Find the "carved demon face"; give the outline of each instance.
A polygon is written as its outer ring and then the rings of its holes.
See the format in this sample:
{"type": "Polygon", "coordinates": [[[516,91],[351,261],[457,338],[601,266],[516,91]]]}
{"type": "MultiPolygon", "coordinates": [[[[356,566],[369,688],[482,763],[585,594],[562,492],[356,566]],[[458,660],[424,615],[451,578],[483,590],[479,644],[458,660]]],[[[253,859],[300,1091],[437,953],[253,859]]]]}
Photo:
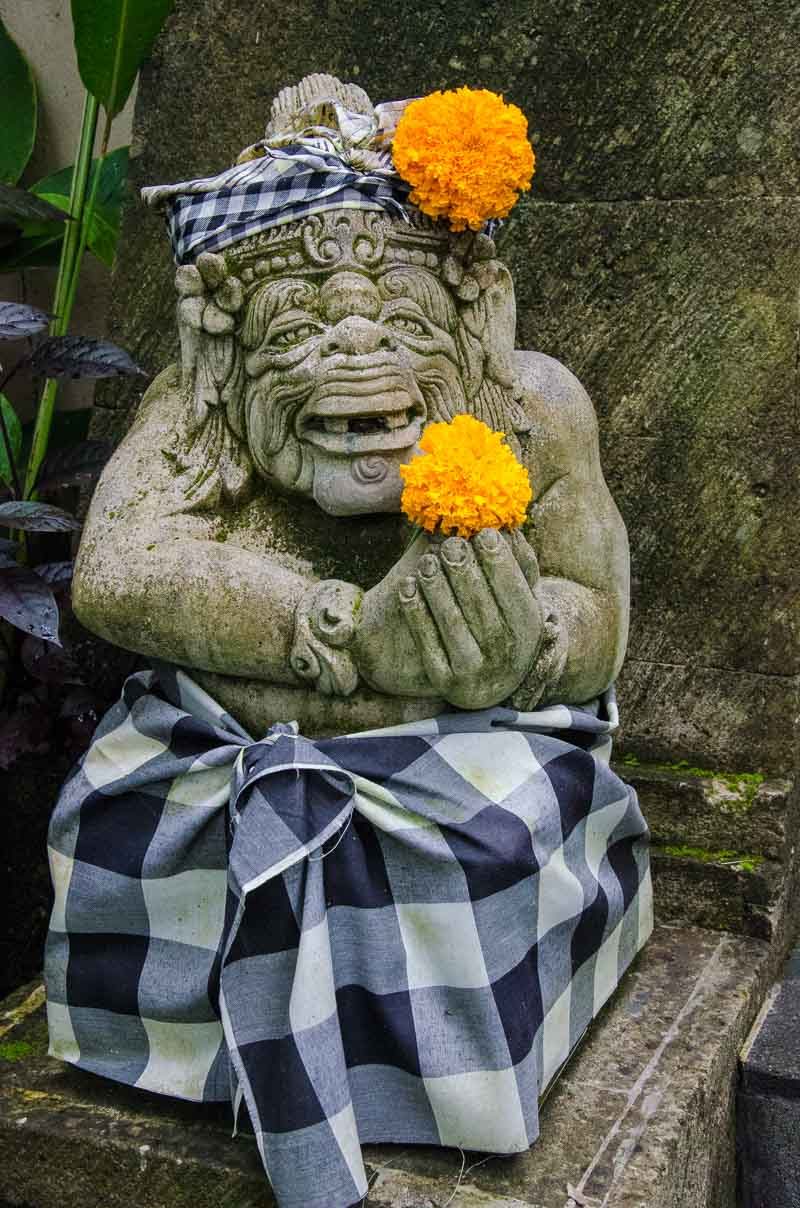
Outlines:
{"type": "Polygon", "coordinates": [[[421,268],[399,268],[381,272],[336,271],[317,281],[302,281],[289,277],[267,284],[253,297],[243,335],[247,378],[246,426],[249,449],[260,472],[287,489],[312,494],[321,507],[332,514],[398,510],[401,485],[398,467],[412,455],[426,420],[463,410],[465,402],[455,335],[458,318],[451,297],[432,273],[421,268]]]}
{"type": "Polygon", "coordinates": [[[224,362],[228,384],[218,382],[229,426],[245,445],[255,471],[280,489],[310,496],[330,515],[398,511],[402,486],[398,468],[412,457],[424,425],[468,410],[495,428],[519,429],[520,411],[514,400],[512,358],[514,330],[513,290],[508,272],[495,258],[491,243],[480,264],[460,263],[446,248],[438,254],[391,239],[395,226],[381,216],[344,211],[307,220],[293,253],[259,259],[253,267],[237,268],[243,280],[242,301],[235,335],[218,334],[231,355],[217,348],[210,371],[224,362]]]}

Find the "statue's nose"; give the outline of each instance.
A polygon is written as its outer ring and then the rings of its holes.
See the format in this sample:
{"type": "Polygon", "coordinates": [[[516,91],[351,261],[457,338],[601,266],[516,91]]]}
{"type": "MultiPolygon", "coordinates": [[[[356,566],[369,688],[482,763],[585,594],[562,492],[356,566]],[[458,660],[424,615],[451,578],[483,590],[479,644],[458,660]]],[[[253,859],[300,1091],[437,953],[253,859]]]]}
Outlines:
{"type": "Polygon", "coordinates": [[[337,354],[350,355],[362,355],[376,352],[380,350],[394,351],[398,345],[392,334],[379,324],[360,316],[348,316],[335,325],[323,340],[320,348],[321,356],[332,356],[337,354]]]}

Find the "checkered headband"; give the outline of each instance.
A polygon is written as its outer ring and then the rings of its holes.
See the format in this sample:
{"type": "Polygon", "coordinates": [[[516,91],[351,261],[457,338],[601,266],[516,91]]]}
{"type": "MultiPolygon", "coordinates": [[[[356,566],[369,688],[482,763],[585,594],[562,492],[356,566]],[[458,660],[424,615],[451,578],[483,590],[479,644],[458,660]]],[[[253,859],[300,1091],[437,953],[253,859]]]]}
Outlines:
{"type": "Polygon", "coordinates": [[[388,168],[362,171],[338,153],[327,139],[306,140],[280,148],[268,148],[260,157],[235,166],[213,177],[142,189],[142,196],[147,204],[164,209],[176,264],[193,263],[202,252],[218,251],[249,236],[330,209],[382,210],[403,218],[410,187],[388,168]]]}

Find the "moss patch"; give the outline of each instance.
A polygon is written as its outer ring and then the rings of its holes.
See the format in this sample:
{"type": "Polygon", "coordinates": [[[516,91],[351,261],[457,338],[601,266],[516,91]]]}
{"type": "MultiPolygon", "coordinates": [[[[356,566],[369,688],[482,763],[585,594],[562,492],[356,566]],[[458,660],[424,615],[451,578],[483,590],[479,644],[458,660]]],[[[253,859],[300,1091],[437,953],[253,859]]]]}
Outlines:
{"type": "Polygon", "coordinates": [[[0,1060],[9,1061],[18,1061],[30,1055],[33,1051],[33,1045],[27,1042],[21,1041],[12,1041],[0,1045],[0,1060]]]}
{"type": "Polygon", "coordinates": [[[620,762],[625,767],[636,767],[646,771],[666,772],[702,780],[715,782],[720,791],[714,803],[725,811],[744,812],[751,807],[759,788],[766,778],[761,772],[743,773],[728,772],[694,766],[685,759],[674,763],[642,763],[635,755],[627,755],[620,762]]]}
{"type": "Polygon", "coordinates": [[[709,850],[697,847],[665,845],[667,846],[654,848],[655,852],[679,859],[690,859],[705,863],[730,866],[735,871],[753,873],[764,863],[764,857],[753,854],[738,852],[730,849],[716,850],[709,850]]]}

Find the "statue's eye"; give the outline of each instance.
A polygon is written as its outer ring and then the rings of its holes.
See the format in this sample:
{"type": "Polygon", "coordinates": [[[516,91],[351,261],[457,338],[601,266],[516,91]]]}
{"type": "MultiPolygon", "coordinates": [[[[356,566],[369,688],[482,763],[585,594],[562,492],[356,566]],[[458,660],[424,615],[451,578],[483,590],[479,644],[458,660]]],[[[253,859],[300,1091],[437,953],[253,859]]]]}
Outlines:
{"type": "Polygon", "coordinates": [[[394,328],[407,334],[424,337],[429,335],[427,328],[419,321],[406,315],[400,314],[389,315],[386,321],[394,328]]]}
{"type": "Polygon", "coordinates": [[[281,350],[293,347],[305,341],[315,334],[317,329],[313,324],[305,323],[281,330],[272,337],[269,342],[271,347],[281,350]]]}

